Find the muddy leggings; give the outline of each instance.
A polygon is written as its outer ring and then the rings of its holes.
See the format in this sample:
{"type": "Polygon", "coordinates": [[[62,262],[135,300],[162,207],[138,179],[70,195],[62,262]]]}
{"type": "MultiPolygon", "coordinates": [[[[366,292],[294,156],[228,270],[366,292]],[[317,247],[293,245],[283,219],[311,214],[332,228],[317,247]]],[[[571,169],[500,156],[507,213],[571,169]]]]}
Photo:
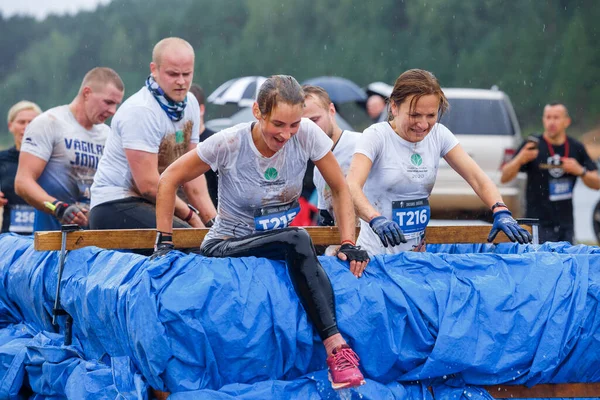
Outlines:
{"type": "Polygon", "coordinates": [[[310,236],[304,229],[292,227],[288,228],[258,233],[239,238],[232,238],[227,240],[213,239],[203,242],[200,253],[208,257],[245,257],[252,256],[285,261],[294,287],[310,319],[315,326],[322,340],[339,333],[337,326],[335,312],[335,304],[332,286],[328,277],[318,260],[310,236]]]}

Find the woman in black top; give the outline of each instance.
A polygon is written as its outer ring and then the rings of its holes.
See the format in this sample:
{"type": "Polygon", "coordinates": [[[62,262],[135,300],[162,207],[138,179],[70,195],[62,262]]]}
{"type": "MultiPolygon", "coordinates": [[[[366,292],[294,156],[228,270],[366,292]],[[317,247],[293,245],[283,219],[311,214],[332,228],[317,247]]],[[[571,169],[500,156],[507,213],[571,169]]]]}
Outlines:
{"type": "Polygon", "coordinates": [[[21,101],[11,107],[8,113],[8,128],[14,138],[14,146],[6,150],[0,152],[0,204],[3,208],[1,233],[12,232],[24,234],[31,234],[33,230],[34,209],[15,193],[14,188],[14,182],[17,169],[21,144],[26,127],[35,117],[41,113],[41,109],[37,104],[27,101],[21,101]]]}

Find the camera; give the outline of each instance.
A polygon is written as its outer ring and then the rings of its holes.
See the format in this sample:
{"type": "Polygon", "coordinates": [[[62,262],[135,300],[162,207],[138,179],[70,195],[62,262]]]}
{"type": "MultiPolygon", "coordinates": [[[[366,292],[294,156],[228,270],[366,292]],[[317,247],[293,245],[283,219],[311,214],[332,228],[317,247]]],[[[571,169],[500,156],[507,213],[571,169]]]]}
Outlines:
{"type": "Polygon", "coordinates": [[[539,145],[539,138],[535,136],[528,136],[526,140],[527,144],[532,143],[533,143],[534,147],[530,146],[528,147],[532,149],[537,149],[539,145]]]}

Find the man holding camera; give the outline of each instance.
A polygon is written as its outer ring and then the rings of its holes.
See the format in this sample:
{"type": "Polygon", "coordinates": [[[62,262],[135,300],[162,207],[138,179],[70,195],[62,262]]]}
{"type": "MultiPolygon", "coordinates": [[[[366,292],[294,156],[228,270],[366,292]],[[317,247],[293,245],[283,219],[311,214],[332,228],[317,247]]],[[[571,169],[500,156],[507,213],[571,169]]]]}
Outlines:
{"type": "Polygon", "coordinates": [[[514,158],[502,168],[501,182],[506,183],[515,178],[519,172],[527,172],[526,205],[526,217],[540,219],[540,241],[563,241],[574,242],[574,225],[572,195],[576,180],[579,176],[586,186],[596,190],[600,189],[600,179],[596,165],[590,158],[581,142],[567,136],[566,131],[571,122],[567,108],[561,103],[552,103],[545,106],[543,117],[544,133],[539,136],[530,136],[520,148],[514,158]]]}

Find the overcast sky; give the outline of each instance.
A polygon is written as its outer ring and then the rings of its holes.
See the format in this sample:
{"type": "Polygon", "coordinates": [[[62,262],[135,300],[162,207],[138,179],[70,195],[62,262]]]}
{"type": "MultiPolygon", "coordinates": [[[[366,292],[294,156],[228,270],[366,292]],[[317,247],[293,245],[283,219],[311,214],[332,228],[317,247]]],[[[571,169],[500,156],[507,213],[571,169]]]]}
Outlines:
{"type": "Polygon", "coordinates": [[[111,0],[0,0],[0,10],[5,17],[17,14],[25,14],[34,16],[40,20],[50,13],[59,14],[63,14],[67,13],[71,14],[81,10],[94,10],[98,4],[107,4],[111,0]]]}

